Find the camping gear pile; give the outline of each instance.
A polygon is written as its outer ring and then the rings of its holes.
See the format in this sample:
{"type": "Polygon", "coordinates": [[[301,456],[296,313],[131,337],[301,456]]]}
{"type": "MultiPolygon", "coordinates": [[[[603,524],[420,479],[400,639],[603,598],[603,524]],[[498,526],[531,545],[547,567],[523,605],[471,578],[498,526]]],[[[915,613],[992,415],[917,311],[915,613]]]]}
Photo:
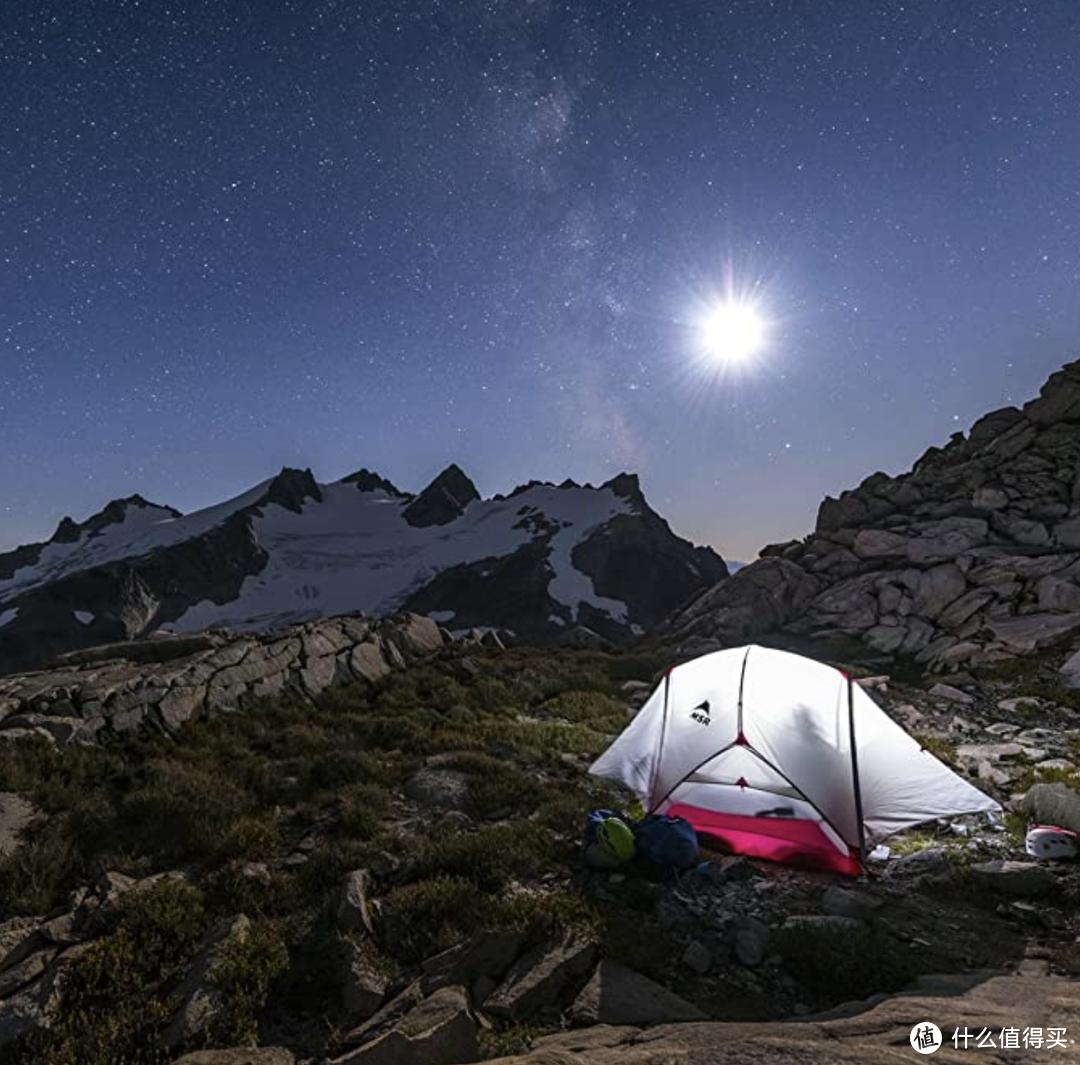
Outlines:
{"type": "Polygon", "coordinates": [[[697,862],[699,851],[697,835],[693,827],[682,818],[657,815],[650,815],[636,821],[618,811],[598,810],[590,814],[586,824],[584,853],[587,864],[597,869],[612,869],[638,858],[666,870],[679,871],[689,869],[697,862]]]}
{"type": "MultiPolygon", "coordinates": [[[[718,651],[672,668],[631,723],[591,767],[590,773],[620,782],[636,794],[650,815],[679,819],[731,852],[809,868],[859,876],[870,850],[890,835],[925,822],[973,813],[1000,814],[1000,805],[943,764],[891,719],[858,684],[841,671],[796,654],[754,646],[718,651]]],[[[597,836],[599,850],[617,862],[617,846],[607,853],[597,836]]],[[[642,848],[641,826],[634,830],[635,847],[642,848]]]]}

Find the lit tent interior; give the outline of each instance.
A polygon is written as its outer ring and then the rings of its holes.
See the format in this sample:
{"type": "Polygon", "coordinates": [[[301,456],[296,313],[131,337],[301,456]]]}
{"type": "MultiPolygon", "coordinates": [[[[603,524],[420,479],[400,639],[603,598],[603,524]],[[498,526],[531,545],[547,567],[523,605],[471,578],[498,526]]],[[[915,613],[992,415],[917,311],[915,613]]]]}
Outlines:
{"type": "Polygon", "coordinates": [[[755,646],[717,651],[671,669],[632,722],[590,769],[591,774],[619,781],[638,795],[647,811],[681,817],[735,853],[858,876],[869,849],[897,831],[941,817],[1000,812],[1000,805],[944,765],[887,716],[861,686],[838,670],[797,654],[755,646]]]}

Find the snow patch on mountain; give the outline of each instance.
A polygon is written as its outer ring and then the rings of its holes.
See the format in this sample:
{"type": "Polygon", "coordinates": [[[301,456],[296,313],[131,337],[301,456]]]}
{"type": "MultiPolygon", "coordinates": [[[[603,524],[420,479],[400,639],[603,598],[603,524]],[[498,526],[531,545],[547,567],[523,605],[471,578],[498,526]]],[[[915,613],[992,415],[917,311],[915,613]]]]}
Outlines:
{"type": "Polygon", "coordinates": [[[407,503],[382,491],[359,492],[354,485],[334,484],[322,486],[323,502],[307,500],[299,514],[271,504],[253,522],[257,538],[270,560],[260,573],[246,578],[236,601],[220,605],[204,600],[167,627],[181,632],[223,625],[240,631],[273,628],[317,617],[358,610],[377,616],[393,611],[413,592],[448,567],[504,556],[535,539],[535,529],[521,519],[525,510],[538,512],[547,528],[556,527],[551,538],[549,595],[576,615],[581,604],[586,602],[621,622],[628,616],[626,603],[597,595],[590,578],[575,569],[571,561],[572,548],[598,526],[617,515],[631,512],[631,505],[609,489],[602,490],[538,485],[510,499],[471,501],[459,518],[438,528],[411,526],[403,515],[407,503]]]}

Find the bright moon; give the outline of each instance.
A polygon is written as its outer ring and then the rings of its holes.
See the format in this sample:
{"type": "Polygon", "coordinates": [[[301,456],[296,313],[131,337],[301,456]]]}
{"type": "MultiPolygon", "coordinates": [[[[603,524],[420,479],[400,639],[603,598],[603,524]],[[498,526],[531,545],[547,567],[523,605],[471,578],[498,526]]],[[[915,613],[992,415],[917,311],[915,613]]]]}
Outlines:
{"type": "Polygon", "coordinates": [[[723,364],[738,364],[744,362],[761,348],[764,341],[765,327],[753,306],[741,303],[727,302],[716,306],[709,312],[700,325],[700,333],[704,348],[711,357],[723,364]]]}

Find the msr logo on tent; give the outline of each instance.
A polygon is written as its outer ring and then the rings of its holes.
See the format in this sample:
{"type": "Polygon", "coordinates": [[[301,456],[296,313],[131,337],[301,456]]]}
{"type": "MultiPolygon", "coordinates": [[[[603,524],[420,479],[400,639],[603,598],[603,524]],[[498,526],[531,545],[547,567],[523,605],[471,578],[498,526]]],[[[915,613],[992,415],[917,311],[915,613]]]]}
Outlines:
{"type": "Polygon", "coordinates": [[[709,700],[702,701],[702,703],[695,707],[690,716],[695,721],[705,726],[711,725],[710,708],[709,700]]]}

